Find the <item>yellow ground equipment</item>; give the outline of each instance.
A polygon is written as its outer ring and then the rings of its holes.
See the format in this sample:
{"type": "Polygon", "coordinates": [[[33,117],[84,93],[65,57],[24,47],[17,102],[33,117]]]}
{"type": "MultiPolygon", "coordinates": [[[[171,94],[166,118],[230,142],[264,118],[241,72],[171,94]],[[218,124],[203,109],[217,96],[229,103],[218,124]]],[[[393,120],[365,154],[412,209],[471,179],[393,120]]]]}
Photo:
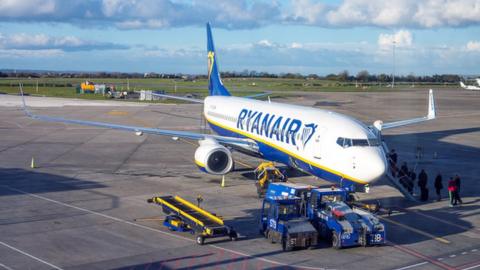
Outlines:
{"type": "Polygon", "coordinates": [[[171,230],[184,232],[187,231],[193,234],[196,234],[196,241],[198,245],[203,245],[206,238],[228,237],[233,241],[237,240],[238,235],[232,227],[225,225],[222,218],[201,208],[190,202],[178,196],[164,196],[160,197],[154,197],[146,201],[150,203],[155,203],[162,206],[163,212],[168,215],[162,224],[171,230]]]}
{"type": "Polygon", "coordinates": [[[285,182],[287,179],[285,175],[277,168],[275,166],[273,162],[263,162],[255,169],[254,173],[257,180],[256,185],[259,198],[264,197],[265,193],[268,188],[269,183],[276,182],[285,182]]]}
{"type": "Polygon", "coordinates": [[[94,83],[87,81],[82,83],[81,84],[81,90],[85,93],[94,93],[95,91],[95,87],[94,83]]]}

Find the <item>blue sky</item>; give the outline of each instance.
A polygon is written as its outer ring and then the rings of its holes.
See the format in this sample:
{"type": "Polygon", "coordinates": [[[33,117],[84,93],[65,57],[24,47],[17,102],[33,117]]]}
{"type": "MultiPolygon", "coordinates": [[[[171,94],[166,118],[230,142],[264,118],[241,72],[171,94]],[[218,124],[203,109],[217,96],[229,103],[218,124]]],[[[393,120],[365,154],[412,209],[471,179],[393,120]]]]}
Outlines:
{"type": "Polygon", "coordinates": [[[325,74],[348,70],[352,75],[364,69],[374,73],[391,73],[393,66],[393,44],[395,40],[396,66],[397,75],[413,73],[419,75],[441,73],[480,74],[480,0],[432,0],[426,1],[404,0],[349,0],[315,1],[309,0],[273,1],[231,0],[221,1],[175,0],[0,0],[0,68],[93,71],[155,72],[190,73],[201,74],[206,73],[205,22],[211,21],[221,69],[225,71],[241,71],[245,69],[277,73],[290,72],[325,74]]]}

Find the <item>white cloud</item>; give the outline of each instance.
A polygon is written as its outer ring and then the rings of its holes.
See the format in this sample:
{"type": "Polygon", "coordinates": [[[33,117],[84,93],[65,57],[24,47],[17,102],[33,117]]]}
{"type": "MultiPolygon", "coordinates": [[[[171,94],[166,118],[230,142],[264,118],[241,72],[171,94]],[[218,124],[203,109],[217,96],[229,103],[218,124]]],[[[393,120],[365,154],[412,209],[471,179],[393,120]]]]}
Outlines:
{"type": "Polygon", "coordinates": [[[466,51],[471,52],[480,52],[480,41],[469,41],[466,45],[466,51]]]}
{"type": "Polygon", "coordinates": [[[51,14],[55,12],[56,4],[56,0],[31,0],[27,1],[11,0],[2,0],[0,3],[0,11],[1,17],[12,18],[27,16],[37,16],[42,15],[51,14]]]}
{"type": "Polygon", "coordinates": [[[475,24],[480,24],[480,0],[428,0],[423,1],[411,0],[344,0],[338,5],[328,5],[314,4],[307,0],[292,0],[294,8],[292,12],[287,12],[286,18],[297,22],[302,21],[307,24],[331,27],[371,26],[384,27],[415,27],[422,28],[445,27],[452,27],[465,26],[475,24]]]}
{"type": "Polygon", "coordinates": [[[4,35],[0,33],[0,49],[21,50],[52,50],[75,51],[103,50],[110,49],[127,49],[127,46],[105,42],[100,42],[88,40],[84,40],[74,36],[61,36],[59,37],[49,36],[45,34],[32,34],[20,33],[9,35],[4,35]]]}
{"type": "Polygon", "coordinates": [[[294,42],[290,44],[290,48],[295,49],[300,49],[304,47],[303,44],[296,42],[294,42]]]}
{"type": "Polygon", "coordinates": [[[366,0],[344,0],[334,4],[310,0],[273,1],[261,0],[257,1],[245,0],[214,0],[210,1],[194,0],[88,0],[1,0],[0,5],[0,21],[31,22],[39,21],[44,22],[69,23],[82,26],[97,27],[111,26],[123,29],[166,28],[170,27],[201,26],[210,21],[216,27],[235,29],[255,28],[275,24],[296,24],[313,25],[325,27],[353,27],[357,26],[434,28],[443,27],[458,27],[474,25],[480,25],[480,0],[366,0]]]}
{"type": "Polygon", "coordinates": [[[261,47],[274,47],[274,44],[268,40],[264,39],[265,40],[259,40],[261,41],[257,42],[257,45],[261,47]]]}
{"type": "Polygon", "coordinates": [[[32,58],[30,57],[38,58],[42,58],[57,57],[65,55],[64,51],[57,49],[34,50],[28,50],[6,49],[0,49],[0,58],[32,58]]]}
{"type": "Polygon", "coordinates": [[[413,43],[413,37],[410,31],[406,30],[400,30],[393,34],[380,34],[378,38],[378,45],[381,49],[385,49],[392,48],[394,41],[395,43],[395,47],[402,48],[411,47],[413,43]]]}

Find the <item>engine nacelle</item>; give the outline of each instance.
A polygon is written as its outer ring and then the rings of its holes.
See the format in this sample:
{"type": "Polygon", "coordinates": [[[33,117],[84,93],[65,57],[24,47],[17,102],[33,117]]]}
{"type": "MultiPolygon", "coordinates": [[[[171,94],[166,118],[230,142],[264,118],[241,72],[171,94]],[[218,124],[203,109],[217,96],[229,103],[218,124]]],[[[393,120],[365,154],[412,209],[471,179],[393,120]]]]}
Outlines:
{"type": "Polygon", "coordinates": [[[212,139],[207,139],[200,141],[200,145],[195,152],[195,163],[201,170],[206,172],[210,174],[218,175],[222,175],[226,174],[232,170],[234,166],[233,158],[230,150],[225,147],[225,146],[218,144],[218,142],[212,139]]]}

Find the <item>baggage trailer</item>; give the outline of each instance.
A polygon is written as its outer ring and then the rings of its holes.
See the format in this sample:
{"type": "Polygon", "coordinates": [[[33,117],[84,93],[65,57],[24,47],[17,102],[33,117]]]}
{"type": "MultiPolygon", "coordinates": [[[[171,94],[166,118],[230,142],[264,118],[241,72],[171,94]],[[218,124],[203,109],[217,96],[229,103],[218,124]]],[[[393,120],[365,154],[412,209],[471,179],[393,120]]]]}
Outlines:
{"type": "Polygon", "coordinates": [[[162,206],[163,212],[168,215],[163,223],[164,226],[174,231],[189,232],[196,235],[196,240],[197,244],[202,245],[205,243],[205,239],[209,238],[228,237],[233,241],[237,240],[238,235],[232,227],[225,225],[223,219],[215,215],[178,196],[164,196],[160,197],[154,197],[146,201],[149,203],[154,203],[162,206]]]}

